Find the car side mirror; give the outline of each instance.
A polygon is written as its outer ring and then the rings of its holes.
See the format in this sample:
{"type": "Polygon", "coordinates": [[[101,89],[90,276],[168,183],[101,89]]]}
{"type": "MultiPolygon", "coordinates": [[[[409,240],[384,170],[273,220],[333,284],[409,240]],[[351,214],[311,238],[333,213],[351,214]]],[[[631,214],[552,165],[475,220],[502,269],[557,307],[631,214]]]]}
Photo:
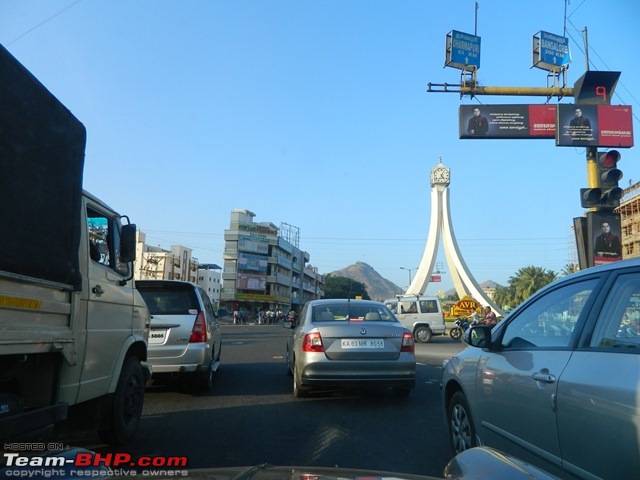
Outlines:
{"type": "Polygon", "coordinates": [[[464,334],[463,339],[464,343],[474,347],[480,348],[484,348],[489,346],[491,342],[491,333],[492,327],[483,325],[470,327],[464,334]]]}

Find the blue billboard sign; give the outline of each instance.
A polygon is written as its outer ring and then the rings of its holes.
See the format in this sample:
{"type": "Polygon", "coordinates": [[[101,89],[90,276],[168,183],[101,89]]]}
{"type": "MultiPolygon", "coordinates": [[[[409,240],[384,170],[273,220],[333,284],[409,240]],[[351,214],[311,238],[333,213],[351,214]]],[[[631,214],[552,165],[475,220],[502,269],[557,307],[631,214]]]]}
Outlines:
{"type": "Polygon", "coordinates": [[[480,51],[481,37],[453,30],[446,37],[445,65],[463,70],[477,70],[480,66],[480,51]]]}
{"type": "Polygon", "coordinates": [[[561,71],[566,69],[571,62],[571,57],[567,38],[542,31],[533,36],[532,42],[533,46],[533,55],[532,53],[533,66],[539,68],[549,71],[561,71]]]}

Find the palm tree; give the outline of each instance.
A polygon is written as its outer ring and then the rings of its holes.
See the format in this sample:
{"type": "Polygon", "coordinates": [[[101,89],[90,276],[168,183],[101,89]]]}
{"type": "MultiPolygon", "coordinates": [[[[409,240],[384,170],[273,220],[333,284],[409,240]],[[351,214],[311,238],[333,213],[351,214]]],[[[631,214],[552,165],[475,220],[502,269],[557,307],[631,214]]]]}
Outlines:
{"type": "Polygon", "coordinates": [[[510,309],[514,308],[517,304],[515,300],[515,289],[511,286],[502,286],[498,285],[493,294],[492,298],[495,303],[503,309],[510,309]]]}
{"type": "Polygon", "coordinates": [[[541,288],[554,281],[557,277],[556,273],[550,270],[545,270],[544,268],[532,266],[528,266],[518,270],[515,275],[509,279],[509,284],[515,288],[515,300],[517,303],[521,303],[541,288]]]}
{"type": "Polygon", "coordinates": [[[580,270],[579,265],[578,265],[574,263],[569,263],[564,266],[561,273],[562,276],[566,276],[576,272],[580,270]]]}

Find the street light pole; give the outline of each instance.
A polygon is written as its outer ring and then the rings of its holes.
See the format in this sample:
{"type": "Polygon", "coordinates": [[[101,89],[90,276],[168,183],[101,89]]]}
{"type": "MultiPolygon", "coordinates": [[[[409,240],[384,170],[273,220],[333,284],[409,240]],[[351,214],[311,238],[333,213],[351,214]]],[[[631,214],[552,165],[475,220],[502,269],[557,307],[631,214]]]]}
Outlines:
{"type": "Polygon", "coordinates": [[[409,274],[409,286],[410,286],[412,281],[411,272],[418,269],[416,268],[418,267],[412,268],[399,267],[401,268],[399,269],[407,270],[409,274]]]}

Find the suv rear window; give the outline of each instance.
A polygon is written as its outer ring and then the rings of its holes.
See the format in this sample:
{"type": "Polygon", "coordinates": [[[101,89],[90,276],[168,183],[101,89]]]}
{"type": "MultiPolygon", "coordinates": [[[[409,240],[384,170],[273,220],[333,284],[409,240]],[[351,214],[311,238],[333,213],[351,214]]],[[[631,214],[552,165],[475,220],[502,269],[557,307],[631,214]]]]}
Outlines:
{"type": "Polygon", "coordinates": [[[191,310],[200,311],[198,299],[193,289],[183,288],[175,288],[171,286],[164,285],[159,287],[143,285],[138,285],[137,287],[146,303],[151,315],[177,315],[194,313],[191,310]]]}

